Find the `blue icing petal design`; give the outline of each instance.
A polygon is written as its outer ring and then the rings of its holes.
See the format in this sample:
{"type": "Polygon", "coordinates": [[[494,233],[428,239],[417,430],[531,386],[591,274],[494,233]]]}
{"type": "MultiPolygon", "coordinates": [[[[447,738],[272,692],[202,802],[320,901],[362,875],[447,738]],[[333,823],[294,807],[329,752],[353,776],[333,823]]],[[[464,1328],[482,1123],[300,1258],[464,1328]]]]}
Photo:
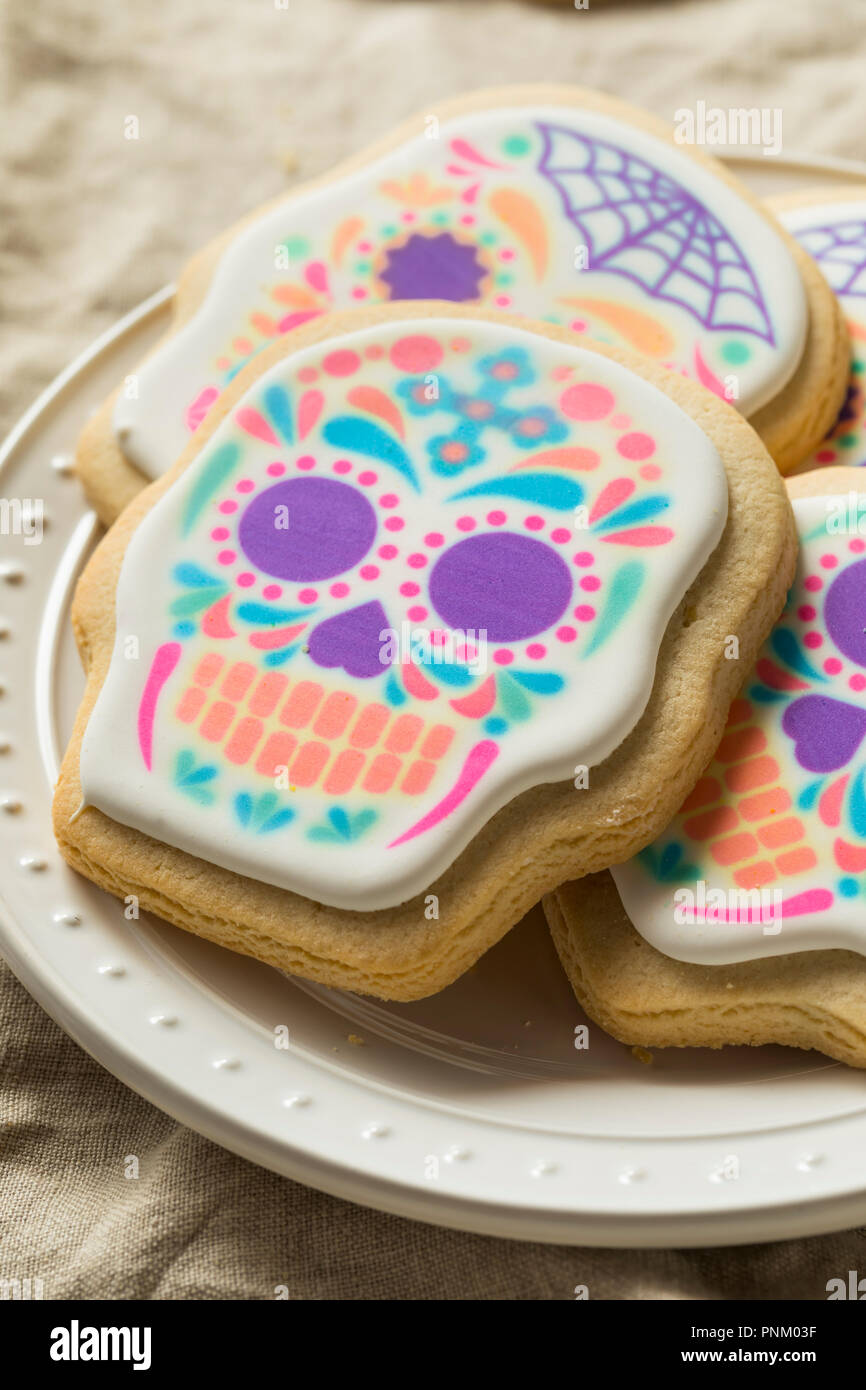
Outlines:
{"type": "Polygon", "coordinates": [[[451,501],[482,495],[507,496],[560,511],[572,510],[581,503],[584,494],[581,486],[573,480],[555,474],[539,473],[523,473],[481,483],[452,495],[451,501]]]}
{"type": "Polygon", "coordinates": [[[682,857],[682,850],[680,845],[674,841],[666,846],[662,852],[659,864],[660,871],[664,877],[673,870],[682,857]]]}
{"type": "Polygon", "coordinates": [[[215,799],[215,795],[208,785],[218,776],[218,769],[215,765],[205,764],[196,767],[195,755],[189,750],[181,750],[175,759],[174,783],[179,790],[202,805],[211,805],[215,799]]]}
{"type": "Polygon", "coordinates": [[[225,593],[224,587],[205,590],[195,590],[179,597],[171,603],[169,611],[174,615],[181,617],[187,616],[209,607],[225,593]]]}
{"type": "Polygon", "coordinates": [[[643,586],[645,575],[645,567],[641,561],[630,561],[625,564],[615,573],[608,590],[604,606],[596,622],[584,655],[589,656],[600,648],[614,632],[635,602],[643,586]]]}
{"type": "Polygon", "coordinates": [[[233,442],[229,442],[217,448],[199,471],[194,466],[192,472],[196,475],[187,499],[182,521],[182,534],[188,535],[202,511],[213,496],[232,474],[241,456],[240,446],[233,442]]]}
{"type": "Polygon", "coordinates": [[[592,529],[597,532],[601,532],[618,529],[623,526],[629,526],[641,523],[656,517],[670,507],[670,499],[663,495],[654,495],[642,499],[618,509],[595,524],[592,529]]]}
{"type": "Polygon", "coordinates": [[[291,822],[295,817],[294,809],[287,807],[280,807],[280,799],[276,792],[270,791],[255,797],[245,792],[236,795],[233,804],[238,821],[245,828],[249,828],[259,834],[272,832],[291,822]]]}
{"type": "Polygon", "coordinates": [[[296,643],[287,647],[268,652],[263,659],[265,665],[272,668],[281,666],[295,654],[299,648],[299,644],[296,643]]]}
{"type": "Polygon", "coordinates": [[[327,422],[323,430],[324,439],[334,447],[343,450],[360,453],[392,466],[405,477],[416,491],[420,491],[416,472],[408,456],[401,446],[378,426],[361,418],[352,416],[339,416],[327,422]]]}
{"type": "Polygon", "coordinates": [[[293,810],[289,808],[283,808],[271,816],[261,824],[259,828],[262,833],[270,832],[280,828],[293,820],[295,814],[293,810]]]}
{"type": "Polygon", "coordinates": [[[283,386],[274,383],[263,392],[263,401],[268,415],[285,442],[291,444],[294,440],[294,427],[290,395],[283,386]]]}
{"type": "Polygon", "coordinates": [[[392,705],[399,706],[405,703],[407,699],[406,695],[393,672],[388,675],[385,687],[385,691],[386,697],[392,705]]]}
{"type": "Polygon", "coordinates": [[[540,694],[554,694],[560,691],[564,685],[564,679],[555,673],[539,672],[527,672],[515,670],[510,670],[508,674],[510,678],[531,691],[540,694]]]}
{"type": "Polygon", "coordinates": [[[478,371],[490,379],[491,385],[496,391],[506,390],[512,387],[531,385],[536,379],[536,374],[530,362],[528,354],[525,349],[515,347],[480,358],[478,362],[478,371]],[[508,365],[516,369],[514,374],[502,379],[494,374],[496,369],[503,365],[508,365]]]}
{"type": "Polygon", "coordinates": [[[760,703],[766,704],[782,702],[790,698],[789,694],[771,689],[761,685],[757,685],[750,688],[749,693],[749,697],[760,703]]]}
{"type": "Polygon", "coordinates": [[[799,807],[804,810],[811,810],[817,802],[822,790],[824,783],[824,779],[820,779],[804,787],[799,795],[798,800],[799,807]]]}
{"type": "Polygon", "coordinates": [[[531,704],[521,688],[513,681],[508,673],[503,673],[498,682],[498,693],[500,702],[505,713],[511,721],[522,721],[529,717],[532,711],[531,704]]]}
{"type": "Polygon", "coordinates": [[[184,562],[175,566],[172,576],[177,582],[187,587],[215,587],[220,588],[224,587],[219,577],[211,574],[192,562],[184,562]]]}
{"type": "Polygon", "coordinates": [[[238,617],[242,620],[253,624],[273,627],[290,623],[306,617],[316,609],[312,607],[302,610],[291,610],[279,609],[266,605],[253,602],[246,602],[239,605],[236,611],[238,617]]]}
{"type": "Polygon", "coordinates": [[[452,663],[431,661],[419,656],[418,663],[427,675],[432,675],[447,685],[461,687],[470,684],[473,678],[472,674],[467,667],[452,663]]]}
{"type": "Polygon", "coordinates": [[[325,824],[311,827],[307,837],[314,841],[336,843],[347,843],[360,838],[377,819],[377,812],[368,808],[351,815],[342,807],[337,806],[328,810],[325,824]]]}
{"type": "Polygon", "coordinates": [[[328,813],[328,817],[332,824],[339,834],[348,839],[351,835],[351,823],[347,812],[341,807],[334,807],[328,813]]]}
{"type": "Polygon", "coordinates": [[[866,780],[866,771],[862,767],[853,782],[851,789],[849,803],[849,814],[854,831],[861,838],[866,839],[866,788],[864,784],[866,780]]]}
{"type": "Polygon", "coordinates": [[[800,645],[795,636],[789,629],[782,627],[775,630],[771,636],[771,645],[778,656],[793,670],[814,680],[825,681],[825,677],[809,663],[803,654],[800,645]]]}

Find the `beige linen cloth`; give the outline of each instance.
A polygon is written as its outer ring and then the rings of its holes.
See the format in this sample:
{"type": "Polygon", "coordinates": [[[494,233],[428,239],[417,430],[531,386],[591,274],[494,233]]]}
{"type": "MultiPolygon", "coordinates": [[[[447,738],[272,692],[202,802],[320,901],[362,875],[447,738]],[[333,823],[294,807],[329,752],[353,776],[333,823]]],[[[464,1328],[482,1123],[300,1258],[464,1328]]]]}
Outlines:
{"type": "MultiPolygon", "coordinates": [[[[0,422],[4,431],[57,372],[100,331],[170,278],[190,253],[242,213],[359,148],[402,118],[442,97],[483,85],[537,79],[582,83],[640,102],[664,117],[694,104],[782,108],[785,149],[866,158],[866,4],[857,0],[712,0],[574,5],[436,0],[149,0],[147,4],[108,4],[100,0],[7,0],[2,15],[0,110],[0,293],[4,307],[0,363],[0,422]],[[124,118],[139,117],[140,140],[123,139],[124,118]]],[[[774,1246],[686,1252],[611,1252],[524,1245],[434,1229],[332,1199],[243,1162],[158,1112],[102,1070],[59,1030],[0,963],[0,1278],[42,1279],[45,1298],[270,1299],[283,1284],[294,1299],[571,1299],[576,1284],[587,1284],[591,1299],[824,1298],[827,1279],[866,1268],[866,1230],[774,1246]],[[123,1177],[127,1154],[141,1158],[138,1181],[123,1177]]]]}

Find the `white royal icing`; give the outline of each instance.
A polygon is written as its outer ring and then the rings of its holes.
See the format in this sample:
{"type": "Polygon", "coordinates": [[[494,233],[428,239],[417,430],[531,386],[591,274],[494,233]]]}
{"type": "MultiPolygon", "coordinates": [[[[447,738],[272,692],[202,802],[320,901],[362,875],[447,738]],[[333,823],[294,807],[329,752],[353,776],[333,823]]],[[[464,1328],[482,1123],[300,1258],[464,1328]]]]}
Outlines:
{"type": "Polygon", "coordinates": [[[114,412],[114,430],[125,454],[151,479],[165,471],[236,371],[268,342],[310,317],[335,308],[400,299],[436,298],[497,307],[570,326],[586,338],[630,346],[699,381],[749,415],[777,394],[794,373],[802,353],[809,315],[797,268],[779,235],[765,217],[679,147],[611,116],[570,106],[544,105],[466,114],[430,127],[392,152],[314,192],[290,197],[250,222],[223,253],[197,313],[141,366],[129,391],[122,391],[114,412]]]}
{"type": "Polygon", "coordinates": [[[117,589],[117,635],[111,665],[82,742],[81,773],[85,799],[115,819],[217,864],[339,908],[384,908],[408,899],[441,874],[500,807],[531,786],[573,777],[607,757],[637,723],[651,693],[659,645],[670,616],[723,534],[727,511],[727,478],[715,448],[693,420],[647,381],[600,355],[489,321],[427,318],[379,324],[288,355],[253,384],[188,468],[145,517],[129,543],[117,589]]]}

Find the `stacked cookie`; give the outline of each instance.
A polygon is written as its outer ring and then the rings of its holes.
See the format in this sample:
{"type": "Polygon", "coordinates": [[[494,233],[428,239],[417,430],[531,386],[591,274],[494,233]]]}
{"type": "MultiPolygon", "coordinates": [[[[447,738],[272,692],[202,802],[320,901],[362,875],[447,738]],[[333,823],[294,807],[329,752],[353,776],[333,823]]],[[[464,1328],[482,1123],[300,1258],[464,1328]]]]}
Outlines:
{"type": "Polygon", "coordinates": [[[672,140],[663,126],[609,98],[569,89],[531,88],[476,95],[418,119],[367,154],[232,229],[193,261],[180,283],[172,332],[86,429],[77,471],[108,532],[81,579],[73,615],[88,683],[55,797],[55,834],[69,863],[107,889],[199,935],[322,983],[407,1001],[454,981],[543,895],[555,942],[581,1003],[617,1036],[634,1043],[796,1042],[866,1065],[858,1033],[858,896],[866,879],[866,791],[856,755],[866,732],[866,595],[855,471],[822,465],[856,461],[860,411],[846,319],[860,286],[854,202],[779,208],[793,235],[718,165],[672,140]]]}

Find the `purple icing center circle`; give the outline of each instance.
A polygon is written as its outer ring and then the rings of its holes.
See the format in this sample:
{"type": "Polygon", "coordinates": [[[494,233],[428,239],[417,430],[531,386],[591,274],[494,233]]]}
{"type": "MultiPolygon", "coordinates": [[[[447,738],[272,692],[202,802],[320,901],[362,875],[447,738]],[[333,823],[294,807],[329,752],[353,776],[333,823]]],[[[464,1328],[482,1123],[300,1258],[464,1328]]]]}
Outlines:
{"type": "Polygon", "coordinates": [[[248,560],[262,572],[290,582],[307,582],[331,578],[353,567],[367,554],[375,539],[377,526],[374,509],[363,495],[350,485],[330,479],[307,477],[284,481],[261,491],[245,510],[239,525],[239,543],[248,560]]]}
{"type": "Polygon", "coordinates": [[[431,572],[429,584],[430,600],[440,617],[453,629],[477,632],[484,629],[490,642],[516,642],[546,631],[564,614],[572,595],[572,579],[567,565],[557,553],[537,539],[504,531],[470,537],[457,543],[439,558],[431,572]]]}
{"type": "Polygon", "coordinates": [[[849,566],[834,579],[827,593],[824,612],[827,629],[837,647],[852,661],[858,665],[866,667],[866,581],[866,558],[849,566]]]}

